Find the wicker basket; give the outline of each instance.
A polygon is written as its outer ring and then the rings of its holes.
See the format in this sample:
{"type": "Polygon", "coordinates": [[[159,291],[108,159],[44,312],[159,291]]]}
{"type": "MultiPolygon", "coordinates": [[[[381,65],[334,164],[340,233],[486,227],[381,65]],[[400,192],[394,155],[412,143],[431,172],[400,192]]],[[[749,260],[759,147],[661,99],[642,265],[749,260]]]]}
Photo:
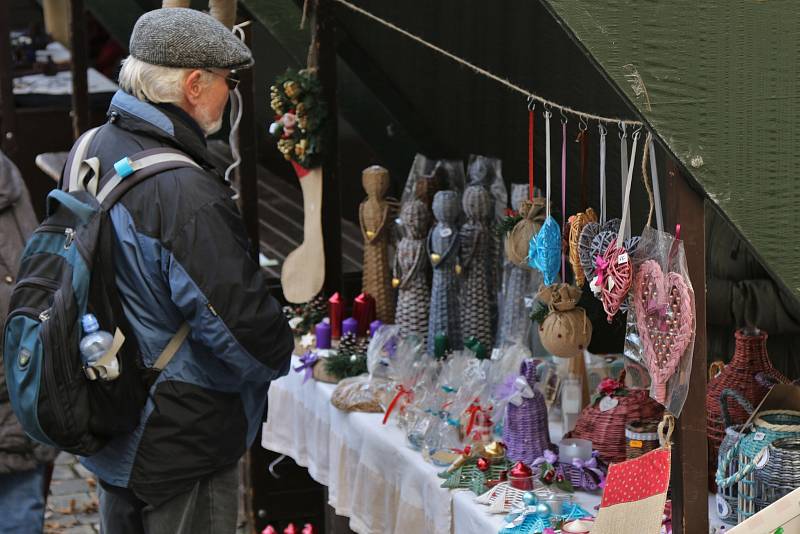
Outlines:
{"type": "MultiPolygon", "coordinates": [[[[731,360],[718,375],[709,381],[706,398],[709,469],[712,474],[709,479],[713,485],[719,447],[725,435],[725,426],[722,417],[722,411],[719,400],[723,390],[728,389],[737,390],[752,406],[757,406],[769,390],[769,382],[789,382],[786,378],[773,367],[769,359],[766,346],[767,334],[761,331],[758,335],[747,335],[743,330],[735,332],[736,348],[731,360]],[[769,378],[767,380],[755,380],[758,375],[769,378]]],[[[730,413],[732,424],[742,424],[747,420],[748,414],[740,406],[733,406],[730,413]]]]}
{"type": "Polygon", "coordinates": [[[756,502],[759,498],[755,481],[756,465],[761,458],[765,448],[775,441],[782,438],[800,438],[800,412],[788,410],[768,410],[759,413],[754,421],[752,429],[738,440],[725,455],[720,457],[716,478],[717,485],[723,490],[733,484],[738,484],[737,522],[741,522],[753,515],[756,511],[756,502]],[[739,466],[736,472],[730,469],[732,459],[738,455],[739,466]]]}
{"type": "Polygon", "coordinates": [[[769,453],[768,460],[764,467],[755,471],[755,483],[756,489],[755,512],[759,511],[780,499],[800,486],[800,438],[783,438],[774,441],[769,446],[769,453]]]}
{"type": "Polygon", "coordinates": [[[618,404],[612,409],[605,411],[601,411],[598,402],[585,408],[580,414],[575,429],[564,437],[580,438],[592,441],[593,448],[598,451],[601,459],[607,463],[626,461],[626,439],[625,435],[626,425],[633,421],[644,421],[658,420],[662,417],[664,408],[654,400],[650,398],[648,390],[642,389],[628,389],[628,395],[616,397],[618,404]]]}
{"type": "Polygon", "coordinates": [[[536,386],[536,360],[526,360],[521,363],[520,374],[524,376],[534,393],[532,397],[523,399],[521,404],[517,406],[512,403],[507,406],[506,416],[503,431],[503,440],[507,447],[507,457],[514,461],[521,461],[529,465],[547,449],[554,450],[558,448],[550,441],[547,408],[543,395],[536,386]]]}
{"type": "Polygon", "coordinates": [[[650,451],[654,450],[660,446],[657,429],[660,421],[632,421],[626,425],[625,431],[626,443],[626,453],[627,459],[632,459],[637,458],[650,451]]]}

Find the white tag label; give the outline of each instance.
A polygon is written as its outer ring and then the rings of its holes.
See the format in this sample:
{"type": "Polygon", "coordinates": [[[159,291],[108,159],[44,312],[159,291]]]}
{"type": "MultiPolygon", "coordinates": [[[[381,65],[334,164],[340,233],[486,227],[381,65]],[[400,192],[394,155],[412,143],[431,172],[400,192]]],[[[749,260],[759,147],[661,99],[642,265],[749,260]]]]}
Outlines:
{"type": "Polygon", "coordinates": [[[448,237],[452,235],[452,233],[453,233],[451,228],[442,228],[439,232],[440,236],[443,237],[448,237]]]}
{"type": "Polygon", "coordinates": [[[599,408],[601,412],[605,412],[614,409],[619,403],[618,399],[611,397],[607,396],[602,398],[599,404],[599,408]]]}
{"type": "Polygon", "coordinates": [[[303,321],[303,317],[293,317],[288,321],[290,328],[294,329],[295,328],[303,321]]]}
{"type": "Polygon", "coordinates": [[[769,446],[767,446],[756,456],[755,461],[755,465],[756,469],[763,469],[769,461],[770,455],[769,450],[769,446]]]}
{"type": "Polygon", "coordinates": [[[618,257],[617,263],[619,264],[623,264],[628,262],[629,258],[627,253],[623,253],[622,255],[621,253],[618,257]]]}
{"type": "Polygon", "coordinates": [[[607,280],[608,280],[607,287],[608,285],[608,290],[611,291],[613,290],[616,284],[613,277],[608,277],[607,280]]]}
{"type": "Polygon", "coordinates": [[[534,299],[531,297],[524,297],[524,304],[526,309],[529,309],[533,307],[534,303],[534,299]]]}
{"type": "Polygon", "coordinates": [[[716,496],[716,503],[718,516],[721,518],[724,518],[730,515],[731,512],[730,507],[722,495],[718,494],[716,496]]]}
{"type": "Polygon", "coordinates": [[[753,440],[756,441],[762,441],[765,439],[766,435],[762,432],[756,432],[753,437],[753,440]]]}

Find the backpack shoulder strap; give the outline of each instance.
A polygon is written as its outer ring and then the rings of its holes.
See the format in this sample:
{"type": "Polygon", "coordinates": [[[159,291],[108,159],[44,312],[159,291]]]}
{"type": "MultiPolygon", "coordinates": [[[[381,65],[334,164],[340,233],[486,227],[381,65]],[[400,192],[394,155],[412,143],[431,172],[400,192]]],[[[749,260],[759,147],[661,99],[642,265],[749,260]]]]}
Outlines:
{"type": "Polygon", "coordinates": [[[89,130],[80,136],[73,146],[68,156],[62,176],[61,189],[70,192],[80,189],[79,184],[86,175],[87,169],[85,162],[91,142],[101,127],[97,127],[89,130]]]}
{"type": "Polygon", "coordinates": [[[153,369],[160,371],[164,369],[171,360],[187,336],[190,330],[190,325],[186,322],[181,325],[181,326],[177,332],[176,332],[153,365],[153,369]]]}
{"type": "Polygon", "coordinates": [[[139,152],[131,157],[124,158],[114,164],[114,168],[108,171],[98,183],[102,186],[95,196],[105,210],[110,209],[123,195],[137,184],[154,175],[177,168],[188,167],[202,168],[194,160],[184,153],[176,149],[168,148],[155,148],[139,152]]]}

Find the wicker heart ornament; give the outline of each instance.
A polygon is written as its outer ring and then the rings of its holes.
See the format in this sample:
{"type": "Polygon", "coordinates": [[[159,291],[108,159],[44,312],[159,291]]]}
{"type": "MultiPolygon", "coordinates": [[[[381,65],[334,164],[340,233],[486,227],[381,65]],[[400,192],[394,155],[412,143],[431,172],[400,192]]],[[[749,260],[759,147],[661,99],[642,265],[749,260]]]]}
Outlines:
{"type": "Polygon", "coordinates": [[[694,323],[694,310],[691,291],[683,276],[676,272],[664,273],[659,263],[653,260],[647,260],[638,268],[634,290],[634,298],[637,314],[637,323],[645,354],[645,360],[655,388],[655,399],[662,404],[666,401],[666,384],[675,372],[691,340],[694,323]]]}

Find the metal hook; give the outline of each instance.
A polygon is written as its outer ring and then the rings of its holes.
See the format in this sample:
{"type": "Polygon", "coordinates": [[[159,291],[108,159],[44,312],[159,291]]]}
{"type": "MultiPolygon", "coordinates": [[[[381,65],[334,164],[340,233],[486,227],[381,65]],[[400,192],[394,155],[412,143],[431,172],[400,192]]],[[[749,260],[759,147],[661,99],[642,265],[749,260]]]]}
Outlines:
{"type": "Polygon", "coordinates": [[[534,98],[533,95],[529,95],[527,99],[527,106],[529,111],[532,112],[535,110],[536,103],[534,98]]]}
{"type": "Polygon", "coordinates": [[[275,471],[276,466],[288,457],[286,455],[282,455],[269,464],[268,469],[269,472],[273,478],[278,479],[281,477],[275,471]]]}
{"type": "Polygon", "coordinates": [[[552,106],[548,103],[544,103],[543,106],[545,110],[542,114],[548,119],[552,117],[552,111],[551,113],[552,106]]]}
{"type": "Polygon", "coordinates": [[[561,123],[562,125],[567,124],[568,120],[568,118],[565,114],[563,108],[559,108],[559,110],[561,118],[561,123]]]}
{"type": "Polygon", "coordinates": [[[634,130],[633,135],[637,135],[638,136],[641,132],[643,127],[641,124],[634,130]]]}
{"type": "Polygon", "coordinates": [[[627,138],[627,132],[625,123],[621,121],[620,120],[618,124],[620,132],[618,135],[620,139],[621,140],[625,138],[627,138]]]}
{"type": "Polygon", "coordinates": [[[601,136],[606,136],[607,134],[607,129],[602,122],[599,122],[598,124],[598,128],[601,136]]]}
{"type": "Polygon", "coordinates": [[[583,131],[587,131],[588,129],[588,123],[585,116],[580,115],[582,116],[579,116],[579,129],[583,131]]]}

